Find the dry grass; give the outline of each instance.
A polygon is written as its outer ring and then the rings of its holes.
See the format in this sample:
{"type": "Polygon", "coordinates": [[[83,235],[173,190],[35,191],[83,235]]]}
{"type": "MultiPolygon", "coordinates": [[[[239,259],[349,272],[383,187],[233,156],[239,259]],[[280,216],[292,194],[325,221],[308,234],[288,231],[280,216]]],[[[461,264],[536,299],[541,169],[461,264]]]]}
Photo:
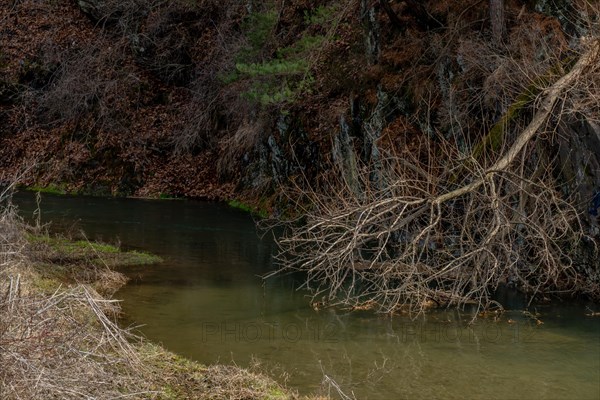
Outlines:
{"type": "Polygon", "coordinates": [[[50,296],[40,296],[20,288],[19,277],[8,280],[9,285],[2,290],[4,299],[0,308],[2,319],[0,342],[2,371],[1,375],[2,399],[29,398],[33,399],[54,398],[74,399],[89,398],[117,398],[129,393],[140,398],[149,397],[150,391],[142,375],[143,368],[125,332],[118,327],[107,314],[113,306],[112,302],[102,299],[95,293],[84,286],[57,292],[50,296]]]}
{"type": "Polygon", "coordinates": [[[91,398],[117,398],[129,393],[140,398],[149,397],[150,392],[142,375],[144,371],[131,341],[132,335],[117,326],[109,315],[115,315],[118,307],[114,301],[104,299],[88,285],[59,288],[49,295],[38,289],[39,276],[31,266],[25,251],[28,244],[25,234],[25,227],[11,206],[2,210],[0,222],[0,236],[2,243],[0,274],[0,359],[0,397],[4,399],[33,399],[56,398],[72,399],[91,398]]]}
{"type": "Polygon", "coordinates": [[[7,199],[3,197],[0,216],[0,398],[4,400],[19,399],[111,399],[122,398],[145,399],[287,399],[296,397],[265,376],[235,367],[219,366],[206,367],[175,355],[158,346],[146,342],[141,338],[117,325],[116,318],[120,311],[118,301],[103,298],[95,288],[103,288],[109,293],[124,283],[123,276],[110,270],[106,264],[99,264],[90,259],[68,255],[57,258],[57,248],[45,247],[48,252],[44,259],[39,242],[34,244],[34,252],[27,233],[28,229],[18,217],[7,199]]]}

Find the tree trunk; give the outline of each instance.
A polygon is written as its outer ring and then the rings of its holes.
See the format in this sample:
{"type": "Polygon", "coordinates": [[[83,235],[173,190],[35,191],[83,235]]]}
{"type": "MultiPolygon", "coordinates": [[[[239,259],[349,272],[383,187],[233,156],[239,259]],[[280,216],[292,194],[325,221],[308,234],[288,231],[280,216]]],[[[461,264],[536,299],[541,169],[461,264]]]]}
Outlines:
{"type": "Polygon", "coordinates": [[[405,28],[401,21],[392,8],[389,3],[388,0],[380,0],[380,4],[381,6],[388,16],[388,17],[392,23],[400,32],[404,32],[405,28]]]}
{"type": "Polygon", "coordinates": [[[504,0],[490,0],[489,5],[490,18],[491,22],[491,26],[493,38],[496,44],[501,43],[505,32],[504,11],[504,0]]]}
{"type": "MultiPolygon", "coordinates": [[[[532,120],[527,126],[519,135],[516,140],[503,156],[489,168],[485,172],[484,176],[500,171],[505,170],[517,157],[530,140],[537,134],[539,129],[546,123],[560,97],[573,85],[590,66],[595,65],[600,57],[600,40],[596,40],[587,51],[581,57],[571,70],[552,85],[546,89],[546,95],[540,106],[534,115],[532,120]]],[[[478,188],[486,181],[482,177],[469,184],[439,196],[433,200],[433,204],[440,204],[478,188]]]]}

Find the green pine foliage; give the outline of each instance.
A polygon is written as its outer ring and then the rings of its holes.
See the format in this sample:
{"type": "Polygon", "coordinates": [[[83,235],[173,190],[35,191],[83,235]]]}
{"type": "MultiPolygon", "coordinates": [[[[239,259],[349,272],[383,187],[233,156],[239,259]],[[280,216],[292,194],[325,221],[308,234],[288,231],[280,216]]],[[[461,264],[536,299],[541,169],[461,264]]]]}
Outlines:
{"type": "Polygon", "coordinates": [[[319,6],[310,12],[306,12],[304,20],[306,25],[305,33],[298,38],[295,42],[287,46],[278,48],[274,43],[275,31],[279,13],[274,9],[254,13],[249,16],[244,24],[244,28],[248,45],[239,52],[236,58],[235,70],[230,71],[219,78],[226,85],[241,81],[247,82],[248,88],[243,97],[262,106],[292,102],[302,93],[310,92],[311,87],[314,82],[314,78],[311,74],[309,61],[313,52],[318,51],[325,44],[325,36],[308,33],[309,28],[317,25],[321,26],[329,23],[335,10],[333,7],[319,6]]]}

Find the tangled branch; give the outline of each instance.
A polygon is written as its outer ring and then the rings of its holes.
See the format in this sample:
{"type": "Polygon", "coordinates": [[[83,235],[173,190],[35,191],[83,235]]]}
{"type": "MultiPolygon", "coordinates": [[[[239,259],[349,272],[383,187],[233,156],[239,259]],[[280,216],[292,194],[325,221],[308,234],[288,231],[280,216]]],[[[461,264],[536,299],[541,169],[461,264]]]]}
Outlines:
{"type": "Polygon", "coordinates": [[[370,170],[362,175],[361,194],[347,188],[327,197],[315,192],[309,193],[313,206],[305,211],[303,224],[294,221],[279,242],[281,270],[304,271],[307,275],[306,286],[319,298],[323,297],[330,302],[351,305],[376,304],[385,312],[403,309],[418,312],[432,306],[462,306],[471,302],[483,308],[490,304],[493,291],[501,284],[515,285],[534,293],[544,290],[576,291],[580,279],[572,263],[571,254],[582,233],[575,207],[560,193],[552,175],[552,161],[536,145],[535,137],[541,132],[547,132],[548,117],[560,112],[555,105],[563,102],[585,74],[595,67],[600,59],[600,40],[592,41],[573,68],[544,91],[533,118],[508,149],[488,168],[473,158],[460,157],[452,146],[440,146],[444,152],[428,157],[438,161],[436,165],[422,165],[418,158],[393,157],[378,171],[384,178],[380,189],[371,187],[370,170]]]}

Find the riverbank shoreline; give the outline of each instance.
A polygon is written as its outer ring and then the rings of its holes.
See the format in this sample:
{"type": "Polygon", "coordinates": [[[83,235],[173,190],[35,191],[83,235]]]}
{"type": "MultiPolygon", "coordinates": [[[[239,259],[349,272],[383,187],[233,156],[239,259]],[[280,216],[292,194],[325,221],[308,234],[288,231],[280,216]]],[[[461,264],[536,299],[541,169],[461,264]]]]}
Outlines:
{"type": "Polygon", "coordinates": [[[0,228],[1,242],[0,251],[0,358],[3,367],[0,371],[0,397],[4,399],[19,398],[78,398],[89,396],[96,398],[113,398],[120,396],[143,399],[223,399],[227,398],[270,399],[294,399],[300,397],[261,373],[224,365],[207,366],[184,358],[144,339],[128,329],[123,329],[116,324],[120,309],[119,302],[111,297],[128,280],[113,268],[131,265],[152,264],[162,261],[159,257],[140,252],[122,251],[113,245],[51,236],[46,232],[24,225],[10,207],[1,211],[0,228]]]}
{"type": "Polygon", "coordinates": [[[240,210],[260,219],[268,218],[273,213],[272,207],[265,205],[264,201],[248,198],[242,195],[212,198],[208,197],[201,197],[173,196],[162,193],[149,194],[145,196],[133,195],[126,196],[114,195],[108,195],[104,193],[91,193],[67,190],[63,187],[54,185],[42,186],[31,186],[21,185],[16,188],[23,191],[42,195],[63,196],[84,196],[98,198],[121,198],[138,200],[161,201],[184,201],[188,200],[195,201],[205,201],[218,203],[227,205],[232,208],[240,210]]]}

